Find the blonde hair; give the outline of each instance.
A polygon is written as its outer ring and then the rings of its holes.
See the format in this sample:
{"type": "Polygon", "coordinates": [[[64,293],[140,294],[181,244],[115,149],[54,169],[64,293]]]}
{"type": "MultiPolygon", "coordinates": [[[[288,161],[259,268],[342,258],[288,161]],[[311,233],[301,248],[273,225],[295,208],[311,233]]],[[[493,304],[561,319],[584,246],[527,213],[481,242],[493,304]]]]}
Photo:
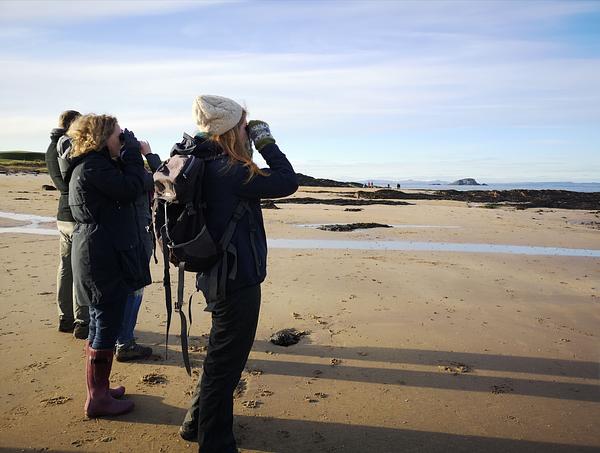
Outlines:
{"type": "Polygon", "coordinates": [[[240,163],[248,169],[248,178],[246,179],[246,183],[253,179],[256,175],[267,176],[269,175],[259,168],[252,160],[251,154],[246,147],[246,144],[242,142],[239,134],[239,130],[246,118],[246,111],[242,110],[242,115],[237,125],[231,129],[220,135],[212,135],[209,139],[217,143],[229,156],[229,169],[236,163],[240,163]]]}
{"type": "Polygon", "coordinates": [[[72,157],[83,155],[93,151],[99,151],[105,146],[108,139],[113,132],[117,123],[117,119],[113,116],[105,115],[86,114],[76,119],[69,128],[67,135],[71,138],[73,147],[71,154],[72,157]]]}

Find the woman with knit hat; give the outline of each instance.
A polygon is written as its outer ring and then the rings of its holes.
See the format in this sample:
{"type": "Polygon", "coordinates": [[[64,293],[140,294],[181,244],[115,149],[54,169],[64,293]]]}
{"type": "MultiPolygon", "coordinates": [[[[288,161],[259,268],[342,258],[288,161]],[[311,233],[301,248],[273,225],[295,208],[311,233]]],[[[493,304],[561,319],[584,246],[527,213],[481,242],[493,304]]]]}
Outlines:
{"type": "Polygon", "coordinates": [[[236,254],[229,254],[225,278],[218,277],[218,281],[225,281],[225,297],[214,301],[210,295],[211,275],[201,273],[197,275],[197,288],[203,292],[208,304],[206,310],[212,313],[212,323],[203,372],[180,430],[181,437],[188,441],[197,440],[201,453],[223,453],[238,452],[233,432],[233,394],[246,363],[256,333],[261,297],[261,284],[266,276],[267,244],[260,203],[261,198],[274,198],[287,196],[295,192],[298,186],[296,175],[290,163],[277,146],[266,122],[258,121],[247,123],[245,110],[233,100],[218,96],[202,95],[194,99],[193,112],[199,131],[193,138],[185,134],[183,141],[175,145],[174,152],[189,153],[207,159],[203,186],[203,199],[206,203],[205,214],[207,226],[212,238],[219,241],[240,203],[248,207],[238,222],[230,242],[236,254]],[[260,170],[252,159],[252,143],[270,167],[260,170]]]}

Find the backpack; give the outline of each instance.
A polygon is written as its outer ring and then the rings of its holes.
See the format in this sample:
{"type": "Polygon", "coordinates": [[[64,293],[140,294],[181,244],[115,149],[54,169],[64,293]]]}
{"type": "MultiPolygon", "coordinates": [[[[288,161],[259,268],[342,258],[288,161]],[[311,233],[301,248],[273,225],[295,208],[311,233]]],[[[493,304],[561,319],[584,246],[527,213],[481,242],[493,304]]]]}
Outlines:
{"type": "Polygon", "coordinates": [[[71,139],[65,134],[60,137],[58,141],[56,146],[57,152],[57,160],[61,174],[62,178],[65,179],[67,174],[68,169],[71,161],[70,154],[72,147],[71,139]]]}
{"type": "MultiPolygon", "coordinates": [[[[207,302],[210,306],[225,298],[225,287],[228,271],[228,254],[236,255],[236,251],[230,242],[238,222],[249,209],[246,201],[240,201],[233,213],[230,221],[219,241],[213,239],[208,230],[205,217],[205,204],[202,198],[204,173],[207,162],[225,157],[224,154],[209,153],[203,156],[195,151],[200,142],[184,133],[184,141],[175,145],[171,151],[170,158],[163,162],[153,175],[154,184],[153,222],[156,241],[163,254],[164,270],[163,285],[165,289],[165,301],[167,312],[166,340],[165,345],[166,351],[168,346],[168,337],[173,307],[171,289],[170,268],[171,264],[177,267],[178,271],[177,299],[174,306],[175,312],[179,313],[181,322],[181,344],[183,358],[187,373],[191,375],[187,339],[189,334],[187,322],[183,309],[185,271],[206,273],[210,275],[207,302]]],[[[192,316],[191,311],[192,293],[188,302],[188,314],[191,328],[192,316]]]]}

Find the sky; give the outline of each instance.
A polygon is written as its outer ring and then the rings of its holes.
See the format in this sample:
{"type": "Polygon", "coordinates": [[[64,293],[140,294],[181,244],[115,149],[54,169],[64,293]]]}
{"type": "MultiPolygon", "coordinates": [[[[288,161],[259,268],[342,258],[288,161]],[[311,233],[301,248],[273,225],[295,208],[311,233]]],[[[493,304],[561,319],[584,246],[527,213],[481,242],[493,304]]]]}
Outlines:
{"type": "Polygon", "coordinates": [[[343,180],[389,179],[448,180],[471,177],[481,182],[542,181],[600,182],[600,1],[328,1],[66,1],[0,0],[0,150],[45,151],[61,110],[114,114],[120,123],[151,143],[153,151],[165,158],[184,132],[196,132],[191,110],[195,95],[214,94],[232,98],[248,108],[249,118],[267,121],[277,142],[300,174],[343,180]]]}

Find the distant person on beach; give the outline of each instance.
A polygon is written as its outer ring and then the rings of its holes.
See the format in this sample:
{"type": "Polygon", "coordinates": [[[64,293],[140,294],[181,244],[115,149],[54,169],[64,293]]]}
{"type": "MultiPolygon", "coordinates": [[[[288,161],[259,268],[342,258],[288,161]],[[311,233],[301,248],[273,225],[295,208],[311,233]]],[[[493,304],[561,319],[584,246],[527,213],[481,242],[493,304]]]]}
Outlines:
{"type": "MultiPolygon", "coordinates": [[[[134,336],[134,332],[144,292],[144,287],[132,292],[128,295],[123,317],[122,326],[116,344],[115,357],[117,361],[123,362],[146,358],[152,355],[152,348],[138,344],[134,336]]],[[[139,196],[135,202],[135,210],[137,218],[139,233],[146,260],[150,263],[154,250],[154,242],[150,202],[153,191],[149,189],[139,196]]],[[[147,152],[144,156],[152,173],[154,173],[162,163],[160,156],[151,152],[147,152]]]]}
{"type": "Polygon", "coordinates": [[[59,118],[59,127],[52,130],[50,136],[51,140],[45,156],[46,165],[50,176],[55,186],[60,191],[57,216],[57,228],[59,232],[59,263],[57,273],[57,285],[56,296],[59,320],[57,329],[61,332],[73,333],[74,338],[83,339],[88,338],[89,310],[84,298],[78,297],[73,287],[73,280],[71,264],[71,256],[72,236],[75,223],[68,202],[68,181],[65,181],[61,168],[62,151],[59,147],[59,143],[63,143],[69,139],[65,134],[72,122],[82,115],[73,109],[62,112],[59,118]]]}
{"type": "Polygon", "coordinates": [[[286,196],[295,192],[298,186],[297,177],[291,164],[275,143],[267,123],[260,121],[247,122],[245,110],[235,101],[218,96],[205,95],[196,97],[193,104],[193,115],[200,131],[194,137],[184,136],[184,141],[174,146],[192,151],[193,156],[212,157],[206,164],[203,199],[206,203],[206,222],[211,235],[216,241],[222,237],[234,213],[244,207],[230,243],[237,254],[226,252],[226,266],[216,263],[218,274],[212,279],[213,272],[197,275],[197,288],[203,292],[207,302],[206,311],[212,312],[212,323],[202,377],[199,381],[183,423],[179,431],[182,438],[189,441],[197,440],[201,453],[229,453],[238,452],[233,432],[233,394],[245,365],[255,337],[261,300],[261,285],[266,275],[267,245],[260,202],[262,198],[273,198],[286,196]],[[214,286],[219,280],[225,284],[225,298],[217,301],[210,297],[214,286]],[[259,169],[252,159],[252,143],[268,164],[269,169],[259,169]]]}
{"type": "Polygon", "coordinates": [[[73,234],[72,257],[73,279],[78,292],[90,301],[90,318],[88,342],[86,346],[86,371],[87,397],[84,409],[88,417],[123,414],[133,409],[133,401],[115,399],[123,395],[124,387],[110,389],[109,383],[115,344],[121,330],[128,294],[151,283],[149,265],[140,237],[134,202],[145,192],[153,187],[152,175],[145,171],[142,156],[151,152],[148,144],[137,140],[132,132],[121,130],[116,118],[106,115],[89,114],[79,118],[70,127],[68,133],[72,140],[69,192],[69,203],[74,218],[77,223],[73,234]]]}

